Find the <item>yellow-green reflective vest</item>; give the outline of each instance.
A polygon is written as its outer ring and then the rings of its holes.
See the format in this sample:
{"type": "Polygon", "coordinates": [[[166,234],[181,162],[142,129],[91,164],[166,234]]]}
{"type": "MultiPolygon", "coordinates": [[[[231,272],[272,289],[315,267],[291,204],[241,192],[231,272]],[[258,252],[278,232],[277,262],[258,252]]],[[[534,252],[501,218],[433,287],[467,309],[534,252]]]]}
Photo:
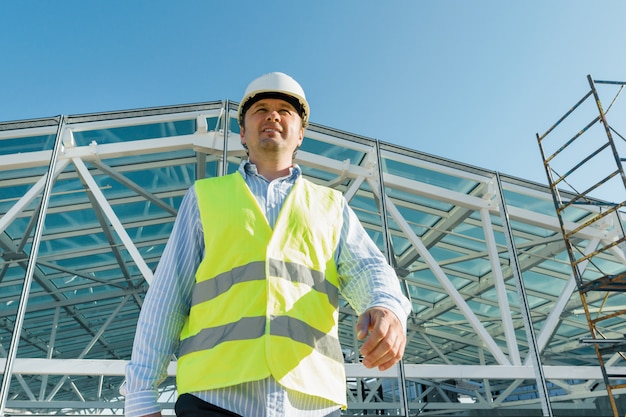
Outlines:
{"type": "Polygon", "coordinates": [[[343,357],[338,338],[338,279],[334,256],[341,230],[343,199],[338,191],[316,185],[302,178],[298,179],[286,199],[272,230],[256,200],[238,172],[226,176],[196,181],[195,186],[206,247],[205,257],[198,268],[190,313],[182,329],[177,374],[177,386],[179,393],[208,390],[266,378],[271,375],[286,388],[330,400],[346,408],[346,387],[343,357]]]}

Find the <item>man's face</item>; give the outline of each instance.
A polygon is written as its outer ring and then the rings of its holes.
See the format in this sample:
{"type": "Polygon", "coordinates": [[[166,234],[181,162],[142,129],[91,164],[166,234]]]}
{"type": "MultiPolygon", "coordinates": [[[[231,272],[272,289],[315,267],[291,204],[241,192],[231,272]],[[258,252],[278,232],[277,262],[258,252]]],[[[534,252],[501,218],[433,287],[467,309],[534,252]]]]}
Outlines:
{"type": "Polygon", "coordinates": [[[241,143],[247,145],[250,159],[273,155],[292,155],[302,142],[304,135],[304,129],[302,125],[302,120],[297,111],[292,105],[283,100],[272,98],[264,98],[252,104],[245,114],[244,124],[241,128],[241,143]]]}

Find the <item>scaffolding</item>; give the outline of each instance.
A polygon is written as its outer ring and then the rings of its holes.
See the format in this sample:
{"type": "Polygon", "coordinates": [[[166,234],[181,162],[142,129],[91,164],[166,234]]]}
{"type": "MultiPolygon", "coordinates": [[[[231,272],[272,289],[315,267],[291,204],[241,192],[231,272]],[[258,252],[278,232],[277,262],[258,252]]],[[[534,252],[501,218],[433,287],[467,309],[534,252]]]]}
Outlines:
{"type": "Polygon", "coordinates": [[[626,234],[624,230],[624,221],[626,201],[626,178],[623,165],[626,160],[619,155],[626,155],[626,140],[617,125],[608,123],[609,112],[616,123],[624,123],[626,108],[618,100],[626,82],[595,80],[588,74],[589,91],[549,129],[542,135],[536,134],[557,215],[580,298],[590,332],[590,337],[580,339],[580,344],[594,350],[598,359],[611,408],[615,417],[619,416],[616,397],[626,392],[626,374],[608,373],[608,368],[626,359],[626,334],[608,329],[609,325],[623,320],[626,310],[626,234]],[[595,240],[583,240],[576,236],[579,232],[587,227],[602,231],[603,238],[595,240]],[[623,265],[607,267],[606,259],[608,255],[616,255],[623,261],[623,265]],[[612,97],[609,106],[604,110],[600,98],[601,93],[608,94],[612,97]],[[586,123],[582,129],[577,128],[582,120],[586,123]]]}

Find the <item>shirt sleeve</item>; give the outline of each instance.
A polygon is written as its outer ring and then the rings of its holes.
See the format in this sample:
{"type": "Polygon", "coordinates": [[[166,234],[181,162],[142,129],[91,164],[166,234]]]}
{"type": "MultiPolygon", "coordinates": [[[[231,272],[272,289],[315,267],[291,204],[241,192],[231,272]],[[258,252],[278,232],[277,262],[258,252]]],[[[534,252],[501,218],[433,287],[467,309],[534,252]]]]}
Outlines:
{"type": "Polygon", "coordinates": [[[406,322],[411,309],[411,304],[407,298],[402,292],[398,278],[394,270],[388,263],[381,251],[367,233],[354,212],[345,201],[344,203],[343,218],[343,225],[336,255],[341,293],[358,315],[375,306],[384,307],[392,311],[399,318],[406,331],[406,322]]]}
{"type": "Polygon", "coordinates": [[[158,404],[158,388],[167,376],[167,369],[178,346],[180,333],[189,311],[196,269],[202,259],[204,248],[203,233],[194,189],[192,186],[184,196],[171,234],[155,272],[153,280],[147,292],[138,320],[131,358],[126,368],[126,380],[120,390],[125,397],[125,416],[130,417],[140,416],[160,411],[158,404]]]}

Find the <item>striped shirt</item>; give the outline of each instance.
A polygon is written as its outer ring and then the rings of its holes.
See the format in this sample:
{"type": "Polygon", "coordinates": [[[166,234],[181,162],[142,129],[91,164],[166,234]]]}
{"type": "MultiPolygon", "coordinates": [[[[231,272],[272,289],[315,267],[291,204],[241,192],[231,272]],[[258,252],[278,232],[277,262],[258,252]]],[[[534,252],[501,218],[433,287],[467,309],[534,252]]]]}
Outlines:
{"type": "MultiPolygon", "coordinates": [[[[131,360],[126,369],[126,380],[120,391],[125,397],[125,416],[136,417],[160,411],[157,401],[157,388],[167,376],[167,367],[178,346],[181,329],[189,311],[196,269],[204,257],[204,232],[201,222],[194,187],[191,187],[183,198],[174,227],[146,295],[138,322],[131,360]]],[[[376,306],[385,307],[394,312],[405,326],[410,304],[401,292],[398,280],[394,272],[360,223],[356,215],[344,200],[343,225],[337,250],[335,254],[341,293],[359,315],[367,309],[376,306]]],[[[307,417],[323,417],[339,408],[328,400],[285,389],[271,378],[214,390],[192,393],[203,400],[246,417],[274,417],[292,415],[307,417]]],[[[301,170],[296,164],[291,170],[290,175],[270,181],[257,173],[256,166],[245,160],[239,167],[239,172],[256,198],[269,223],[273,227],[284,202],[295,181],[301,174],[301,170]]]]}

